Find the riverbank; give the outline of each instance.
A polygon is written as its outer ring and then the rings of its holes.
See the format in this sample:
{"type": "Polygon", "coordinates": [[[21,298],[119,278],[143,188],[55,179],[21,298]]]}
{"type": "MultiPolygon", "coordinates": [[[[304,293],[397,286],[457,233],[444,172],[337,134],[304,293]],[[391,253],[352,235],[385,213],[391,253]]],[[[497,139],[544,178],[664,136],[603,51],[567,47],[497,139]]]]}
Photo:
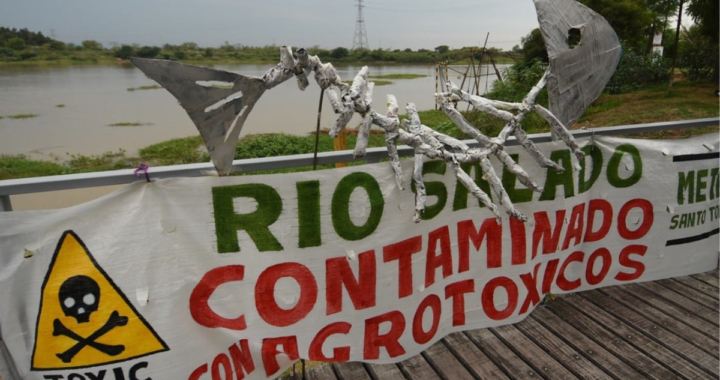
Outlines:
{"type": "MultiPolygon", "coordinates": [[[[0,55],[0,70],[4,67],[31,66],[41,66],[60,67],[74,65],[107,65],[121,63],[131,57],[163,59],[201,66],[251,64],[267,64],[269,69],[279,61],[279,46],[247,47],[224,46],[219,48],[201,48],[196,45],[188,46],[174,46],[166,45],[167,49],[145,47],[141,48],[123,45],[123,48],[105,49],[98,50],[78,49],[52,50],[48,48],[28,48],[24,51],[8,56],[0,55]]],[[[367,64],[372,65],[431,65],[437,62],[448,62],[459,65],[467,65],[472,60],[476,65],[480,59],[484,65],[492,63],[488,54],[482,55],[478,49],[471,50],[470,48],[450,49],[441,53],[433,50],[423,49],[415,51],[408,49],[383,50],[383,49],[351,51],[343,48],[327,49],[313,47],[308,49],[311,55],[316,55],[324,62],[331,62],[335,65],[367,64]]],[[[492,61],[496,64],[511,64],[521,58],[522,54],[494,51],[492,61]]]]}
{"type": "MultiPolygon", "coordinates": [[[[620,95],[602,94],[573,128],[621,125],[715,117],[719,116],[718,99],[713,85],[684,82],[677,82],[669,95],[665,85],[620,95]]],[[[132,168],[141,163],[156,166],[183,164],[209,161],[209,157],[204,149],[200,135],[169,140],[140,149],[138,156],[128,156],[125,151],[108,152],[100,155],[71,155],[66,162],[30,159],[25,155],[0,155],[0,180],[132,168]]],[[[243,136],[236,151],[236,159],[279,156],[314,152],[315,135],[310,134],[301,136],[281,134],[258,134],[243,136]]],[[[443,133],[460,138],[467,138],[442,111],[420,111],[420,118],[424,124],[443,133]]],[[[488,136],[497,135],[503,126],[502,121],[477,112],[466,112],[466,118],[488,136]]],[[[717,132],[719,127],[706,127],[679,131],[670,131],[647,134],[637,137],[650,138],[685,138],[693,135],[717,132]]],[[[539,118],[528,117],[523,125],[530,134],[549,131],[546,124],[539,118]]],[[[333,140],[324,132],[320,137],[319,152],[333,151],[333,140]]],[[[384,134],[372,134],[369,144],[370,148],[384,146],[384,134]]],[[[356,136],[350,133],[347,140],[349,150],[355,145],[356,136]]],[[[292,171],[308,170],[308,168],[296,168],[292,171]]]]}

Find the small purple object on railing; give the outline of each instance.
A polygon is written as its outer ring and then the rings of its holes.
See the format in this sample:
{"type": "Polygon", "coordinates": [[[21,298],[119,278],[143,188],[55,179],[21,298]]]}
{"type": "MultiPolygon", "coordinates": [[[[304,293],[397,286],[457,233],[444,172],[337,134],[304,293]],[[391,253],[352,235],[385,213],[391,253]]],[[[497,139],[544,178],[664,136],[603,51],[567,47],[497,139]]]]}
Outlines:
{"type": "Polygon", "coordinates": [[[140,174],[138,172],[142,170],[144,174],[147,182],[151,182],[148,172],[149,166],[145,164],[141,163],[139,163],[137,168],[134,172],[135,176],[139,178],[141,178],[140,174]]]}

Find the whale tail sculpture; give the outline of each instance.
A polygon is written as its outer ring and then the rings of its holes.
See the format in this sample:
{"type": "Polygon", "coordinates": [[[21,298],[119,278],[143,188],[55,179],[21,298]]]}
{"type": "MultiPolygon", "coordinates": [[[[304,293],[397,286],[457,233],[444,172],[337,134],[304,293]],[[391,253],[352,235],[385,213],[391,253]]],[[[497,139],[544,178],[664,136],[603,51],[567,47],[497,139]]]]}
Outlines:
{"type": "Polygon", "coordinates": [[[621,47],[618,37],[610,25],[600,14],[573,0],[534,0],[540,28],[549,55],[549,72],[547,83],[550,111],[568,128],[577,121],[584,112],[600,94],[615,71],[621,55],[621,47]],[[580,32],[580,42],[574,47],[569,47],[568,38],[571,29],[580,32]]]}
{"type": "Polygon", "coordinates": [[[265,89],[261,78],[241,75],[224,71],[163,60],[131,58],[131,62],[149,77],[157,82],[173,95],[190,117],[200,133],[216,168],[219,174],[229,174],[231,170],[239,135],[245,121],[265,89]],[[231,84],[231,88],[213,86],[213,81],[231,84]]]}

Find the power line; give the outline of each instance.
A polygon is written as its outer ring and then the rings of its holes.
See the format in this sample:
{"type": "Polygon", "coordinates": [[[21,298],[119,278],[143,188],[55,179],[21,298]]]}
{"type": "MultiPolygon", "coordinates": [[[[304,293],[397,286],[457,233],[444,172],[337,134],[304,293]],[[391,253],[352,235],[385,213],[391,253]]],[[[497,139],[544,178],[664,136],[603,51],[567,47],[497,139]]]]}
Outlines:
{"type": "Polygon", "coordinates": [[[365,25],[363,13],[363,0],[357,0],[357,17],[352,50],[359,49],[369,49],[369,47],[365,25]]]}
{"type": "Polygon", "coordinates": [[[418,13],[437,12],[460,11],[476,9],[484,7],[478,4],[473,5],[454,7],[444,7],[431,9],[403,8],[389,8],[382,6],[377,7],[375,6],[364,6],[368,9],[381,11],[388,12],[400,12],[405,13],[409,12],[418,13]]]}

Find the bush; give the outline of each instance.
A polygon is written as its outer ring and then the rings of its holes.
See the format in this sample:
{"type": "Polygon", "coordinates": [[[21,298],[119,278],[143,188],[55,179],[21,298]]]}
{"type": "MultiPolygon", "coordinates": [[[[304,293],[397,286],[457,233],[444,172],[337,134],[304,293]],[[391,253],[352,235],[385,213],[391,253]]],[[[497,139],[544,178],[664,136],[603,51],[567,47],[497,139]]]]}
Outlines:
{"type": "MultiPolygon", "coordinates": [[[[491,91],[485,94],[484,96],[491,99],[513,102],[520,102],[537,83],[545,72],[546,66],[540,59],[534,59],[528,63],[521,61],[503,70],[503,80],[494,82],[491,91]]],[[[547,105],[547,92],[544,88],[536,99],[536,103],[547,105]]]]}
{"type": "Polygon", "coordinates": [[[614,74],[606,86],[605,91],[614,94],[630,92],[664,82],[669,79],[669,65],[668,60],[663,58],[658,55],[649,56],[646,54],[640,54],[632,50],[624,50],[622,57],[614,74]]]}
{"type": "Polygon", "coordinates": [[[103,49],[103,47],[101,43],[97,41],[93,40],[85,40],[81,42],[81,44],[84,49],[91,50],[96,50],[98,51],[103,49]]]}
{"type": "Polygon", "coordinates": [[[50,42],[49,45],[50,50],[57,51],[61,51],[65,50],[66,46],[66,44],[60,41],[54,41],[54,40],[50,42]]]}
{"type": "Polygon", "coordinates": [[[144,46],[137,50],[137,56],[141,58],[154,58],[160,53],[161,49],[161,48],[154,46],[144,46]]]}
{"type": "Polygon", "coordinates": [[[114,57],[119,58],[126,59],[129,57],[133,56],[135,53],[135,51],[133,47],[129,45],[123,45],[115,52],[114,57]]]}
{"type": "Polygon", "coordinates": [[[712,42],[710,38],[700,33],[700,29],[696,26],[690,28],[689,33],[691,40],[684,38],[679,46],[678,65],[685,76],[690,80],[694,81],[709,80],[713,78],[714,70],[717,70],[718,64],[718,46],[712,42]]]}
{"type": "Polygon", "coordinates": [[[678,60],[678,65],[681,69],[682,73],[690,80],[694,81],[707,80],[711,79],[713,74],[714,65],[717,61],[717,57],[711,49],[693,46],[682,52],[678,60]]]}
{"type": "Polygon", "coordinates": [[[342,47],[338,47],[334,49],[333,49],[331,53],[331,56],[336,59],[341,59],[347,57],[349,54],[349,50],[346,48],[342,47]]]}
{"type": "Polygon", "coordinates": [[[0,47],[0,58],[3,57],[12,57],[14,52],[14,50],[4,47],[0,47]]]}
{"type": "Polygon", "coordinates": [[[27,51],[22,51],[20,54],[20,58],[23,60],[25,60],[33,58],[37,56],[38,55],[34,52],[25,50],[27,51]]]}

